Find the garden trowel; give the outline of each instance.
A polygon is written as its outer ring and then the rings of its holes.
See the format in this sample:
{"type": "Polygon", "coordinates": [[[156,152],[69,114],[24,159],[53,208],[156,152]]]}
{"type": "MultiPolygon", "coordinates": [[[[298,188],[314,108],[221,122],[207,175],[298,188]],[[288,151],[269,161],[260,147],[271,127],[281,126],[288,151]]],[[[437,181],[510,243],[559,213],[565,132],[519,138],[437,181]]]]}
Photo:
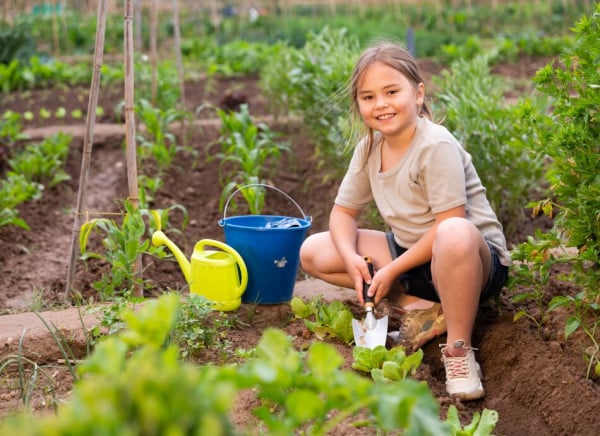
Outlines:
{"type": "MultiPolygon", "coordinates": [[[[374,311],[374,297],[368,297],[369,286],[365,281],[363,284],[363,296],[365,303],[365,319],[361,321],[354,319],[352,321],[352,327],[356,346],[363,346],[372,349],[380,345],[385,346],[387,337],[388,323],[388,315],[378,320],[375,316],[374,311]]],[[[365,260],[368,266],[371,278],[374,273],[372,261],[370,257],[366,256],[365,260]]]]}

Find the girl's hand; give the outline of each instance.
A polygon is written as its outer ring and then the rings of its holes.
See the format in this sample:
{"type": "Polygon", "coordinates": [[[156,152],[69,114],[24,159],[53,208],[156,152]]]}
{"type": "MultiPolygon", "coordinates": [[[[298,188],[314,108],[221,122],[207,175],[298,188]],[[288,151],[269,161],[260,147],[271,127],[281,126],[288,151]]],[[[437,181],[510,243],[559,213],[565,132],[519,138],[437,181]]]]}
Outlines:
{"type": "Polygon", "coordinates": [[[354,287],[357,294],[357,298],[360,304],[364,306],[365,302],[363,296],[363,281],[370,284],[372,281],[367,263],[362,255],[357,254],[350,259],[350,260],[346,262],[347,266],[347,270],[354,284],[354,287]]]}
{"type": "Polygon", "coordinates": [[[381,269],[376,271],[371,282],[368,294],[374,297],[374,303],[377,304],[389,293],[396,277],[395,273],[386,265],[381,269]]]}

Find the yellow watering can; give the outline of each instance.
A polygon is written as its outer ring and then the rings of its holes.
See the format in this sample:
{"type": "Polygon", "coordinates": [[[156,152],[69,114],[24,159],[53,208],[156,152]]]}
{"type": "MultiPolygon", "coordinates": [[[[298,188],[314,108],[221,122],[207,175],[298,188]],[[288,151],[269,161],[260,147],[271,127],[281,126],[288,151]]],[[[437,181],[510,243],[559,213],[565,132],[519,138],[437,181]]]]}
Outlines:
{"type": "Polygon", "coordinates": [[[166,245],[172,252],[177,260],[192,293],[200,295],[215,303],[215,309],[222,311],[231,311],[237,309],[241,304],[241,297],[247,287],[248,277],[246,264],[238,252],[231,247],[219,241],[210,239],[203,239],[196,243],[190,261],[188,261],[180,249],[161,231],[157,230],[153,233],[152,240],[153,245],[157,246],[166,245]],[[205,250],[207,246],[218,248],[220,250],[205,250]]]}

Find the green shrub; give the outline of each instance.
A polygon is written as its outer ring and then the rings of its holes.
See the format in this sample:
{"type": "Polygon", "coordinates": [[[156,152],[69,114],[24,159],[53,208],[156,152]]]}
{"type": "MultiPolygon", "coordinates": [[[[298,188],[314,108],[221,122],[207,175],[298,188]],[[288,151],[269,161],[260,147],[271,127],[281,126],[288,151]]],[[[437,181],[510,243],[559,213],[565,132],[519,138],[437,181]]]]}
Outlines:
{"type": "Polygon", "coordinates": [[[350,35],[346,29],[333,29],[325,28],[319,33],[310,33],[305,46],[299,50],[290,48],[282,52],[280,58],[274,59],[261,71],[261,86],[274,112],[284,110],[301,115],[303,120],[316,144],[317,150],[321,157],[338,163],[344,151],[347,138],[347,128],[346,121],[350,105],[347,94],[350,75],[359,50],[358,41],[350,35]]]}
{"type": "MultiPolygon", "coordinates": [[[[589,16],[583,16],[574,28],[575,38],[573,45],[565,49],[556,65],[550,64],[538,71],[534,79],[538,89],[552,98],[553,106],[552,113],[542,120],[526,102],[521,109],[522,116],[534,134],[531,148],[536,153],[544,154],[549,161],[546,177],[550,185],[549,198],[530,205],[536,214],[542,212],[554,218],[554,229],[544,233],[540,232],[521,246],[514,252],[513,259],[526,263],[528,267],[520,269],[521,279],[527,278],[535,285],[541,279],[535,272],[549,268],[548,264],[567,263],[572,268],[568,279],[580,286],[580,292],[573,296],[557,296],[549,303],[549,310],[566,305],[574,310],[567,322],[564,333],[567,338],[580,327],[586,333],[594,345],[593,355],[598,356],[600,349],[598,334],[600,306],[600,294],[598,286],[600,282],[600,132],[600,71],[597,66],[600,55],[600,3],[595,13],[589,16]]],[[[591,355],[590,365],[595,361],[591,355]]]]}
{"type": "Polygon", "coordinates": [[[35,41],[30,32],[29,24],[25,22],[17,22],[12,26],[3,21],[0,21],[0,64],[8,64],[14,60],[21,62],[25,62],[36,53],[35,41]]]}
{"type": "Polygon", "coordinates": [[[499,78],[490,74],[487,55],[480,55],[470,61],[466,60],[456,61],[435,80],[441,91],[436,97],[436,102],[441,110],[444,124],[458,139],[472,156],[474,164],[487,190],[488,199],[504,226],[507,236],[513,235],[525,215],[525,205],[532,194],[539,189],[539,183],[542,175],[543,161],[538,154],[527,149],[527,130],[522,128],[520,120],[509,106],[505,106],[504,85],[499,78]]]}

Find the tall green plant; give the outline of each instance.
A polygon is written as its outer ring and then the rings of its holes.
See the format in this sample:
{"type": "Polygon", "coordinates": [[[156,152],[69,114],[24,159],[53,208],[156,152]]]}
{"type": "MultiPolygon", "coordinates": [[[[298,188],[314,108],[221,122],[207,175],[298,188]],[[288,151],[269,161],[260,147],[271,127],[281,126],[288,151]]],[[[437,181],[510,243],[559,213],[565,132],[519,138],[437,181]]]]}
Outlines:
{"type": "MultiPolygon", "coordinates": [[[[242,104],[238,112],[216,109],[221,121],[220,137],[217,142],[221,144],[221,150],[214,156],[220,160],[219,169],[220,182],[223,187],[220,202],[220,209],[223,210],[226,201],[233,191],[247,185],[264,184],[275,170],[281,153],[290,151],[289,143],[282,141],[276,141],[279,135],[271,130],[267,124],[260,122],[256,123],[250,114],[247,104],[242,104]]],[[[242,189],[242,194],[248,205],[251,213],[258,214],[262,211],[264,204],[264,189],[254,186],[247,189],[242,189]]]]}
{"type": "Polygon", "coordinates": [[[152,158],[160,174],[164,173],[171,166],[174,159],[178,153],[184,150],[184,147],[178,145],[176,136],[173,131],[174,123],[181,122],[186,118],[190,118],[190,114],[186,111],[171,107],[167,109],[163,109],[155,106],[148,100],[141,98],[136,102],[136,114],[145,127],[143,131],[138,134],[138,140],[140,149],[139,158],[143,160],[152,158]]]}
{"type": "Polygon", "coordinates": [[[532,194],[539,189],[543,166],[543,161],[539,153],[526,148],[527,134],[520,119],[504,101],[504,85],[498,77],[490,75],[487,55],[476,56],[472,61],[459,60],[452,63],[450,70],[443,72],[436,82],[442,91],[436,97],[436,102],[441,110],[444,125],[454,134],[472,156],[475,165],[486,189],[489,200],[504,225],[506,234],[510,236],[515,232],[525,215],[525,205],[532,194]]]}
{"type": "MultiPolygon", "coordinates": [[[[533,271],[543,261],[564,262],[571,266],[570,279],[580,287],[581,292],[573,296],[557,296],[549,304],[549,309],[565,306],[573,310],[565,327],[565,338],[581,328],[594,344],[595,351],[590,358],[590,366],[598,357],[600,352],[598,330],[600,323],[600,230],[600,138],[600,71],[597,66],[600,55],[600,3],[594,14],[582,17],[574,28],[575,42],[562,53],[557,64],[550,64],[538,71],[534,79],[538,89],[552,98],[553,111],[542,123],[527,102],[521,108],[523,120],[535,120],[529,126],[535,133],[530,147],[537,153],[543,153],[550,162],[546,175],[550,185],[549,199],[530,204],[536,214],[542,212],[554,218],[554,228],[549,232],[537,234],[535,239],[530,239],[516,253],[515,259],[533,264],[533,271]],[[538,254],[526,257],[519,253],[538,254]],[[563,246],[571,250],[555,250],[563,246]]],[[[536,276],[529,276],[532,282],[536,282],[536,276]]]]}
{"type": "Polygon", "coordinates": [[[281,51],[281,56],[264,66],[261,76],[261,86],[274,110],[285,110],[302,116],[304,124],[308,129],[316,144],[318,153],[323,161],[338,163],[344,152],[348,130],[347,116],[350,105],[347,94],[348,81],[359,50],[358,41],[345,29],[331,29],[326,27],[319,33],[308,33],[306,45],[301,49],[290,48],[281,51]]]}
{"type": "MultiPolygon", "coordinates": [[[[128,200],[123,203],[125,211],[123,219],[120,224],[111,219],[101,218],[90,220],[82,225],[80,235],[80,247],[82,259],[99,259],[109,264],[111,268],[110,274],[105,274],[92,285],[104,301],[120,295],[130,296],[131,290],[138,286],[151,286],[150,282],[140,279],[136,273],[135,266],[136,259],[143,254],[147,254],[161,258],[167,257],[163,247],[153,246],[150,239],[151,231],[160,229],[161,222],[167,223],[166,214],[168,210],[163,211],[162,218],[157,210],[152,212],[135,207],[128,200]],[[88,251],[88,245],[90,236],[93,230],[103,236],[102,243],[105,251],[88,251]],[[148,229],[144,220],[144,216],[150,216],[150,229],[148,229]]],[[[170,208],[178,208],[186,212],[182,206],[176,205],[170,208]]]]}

